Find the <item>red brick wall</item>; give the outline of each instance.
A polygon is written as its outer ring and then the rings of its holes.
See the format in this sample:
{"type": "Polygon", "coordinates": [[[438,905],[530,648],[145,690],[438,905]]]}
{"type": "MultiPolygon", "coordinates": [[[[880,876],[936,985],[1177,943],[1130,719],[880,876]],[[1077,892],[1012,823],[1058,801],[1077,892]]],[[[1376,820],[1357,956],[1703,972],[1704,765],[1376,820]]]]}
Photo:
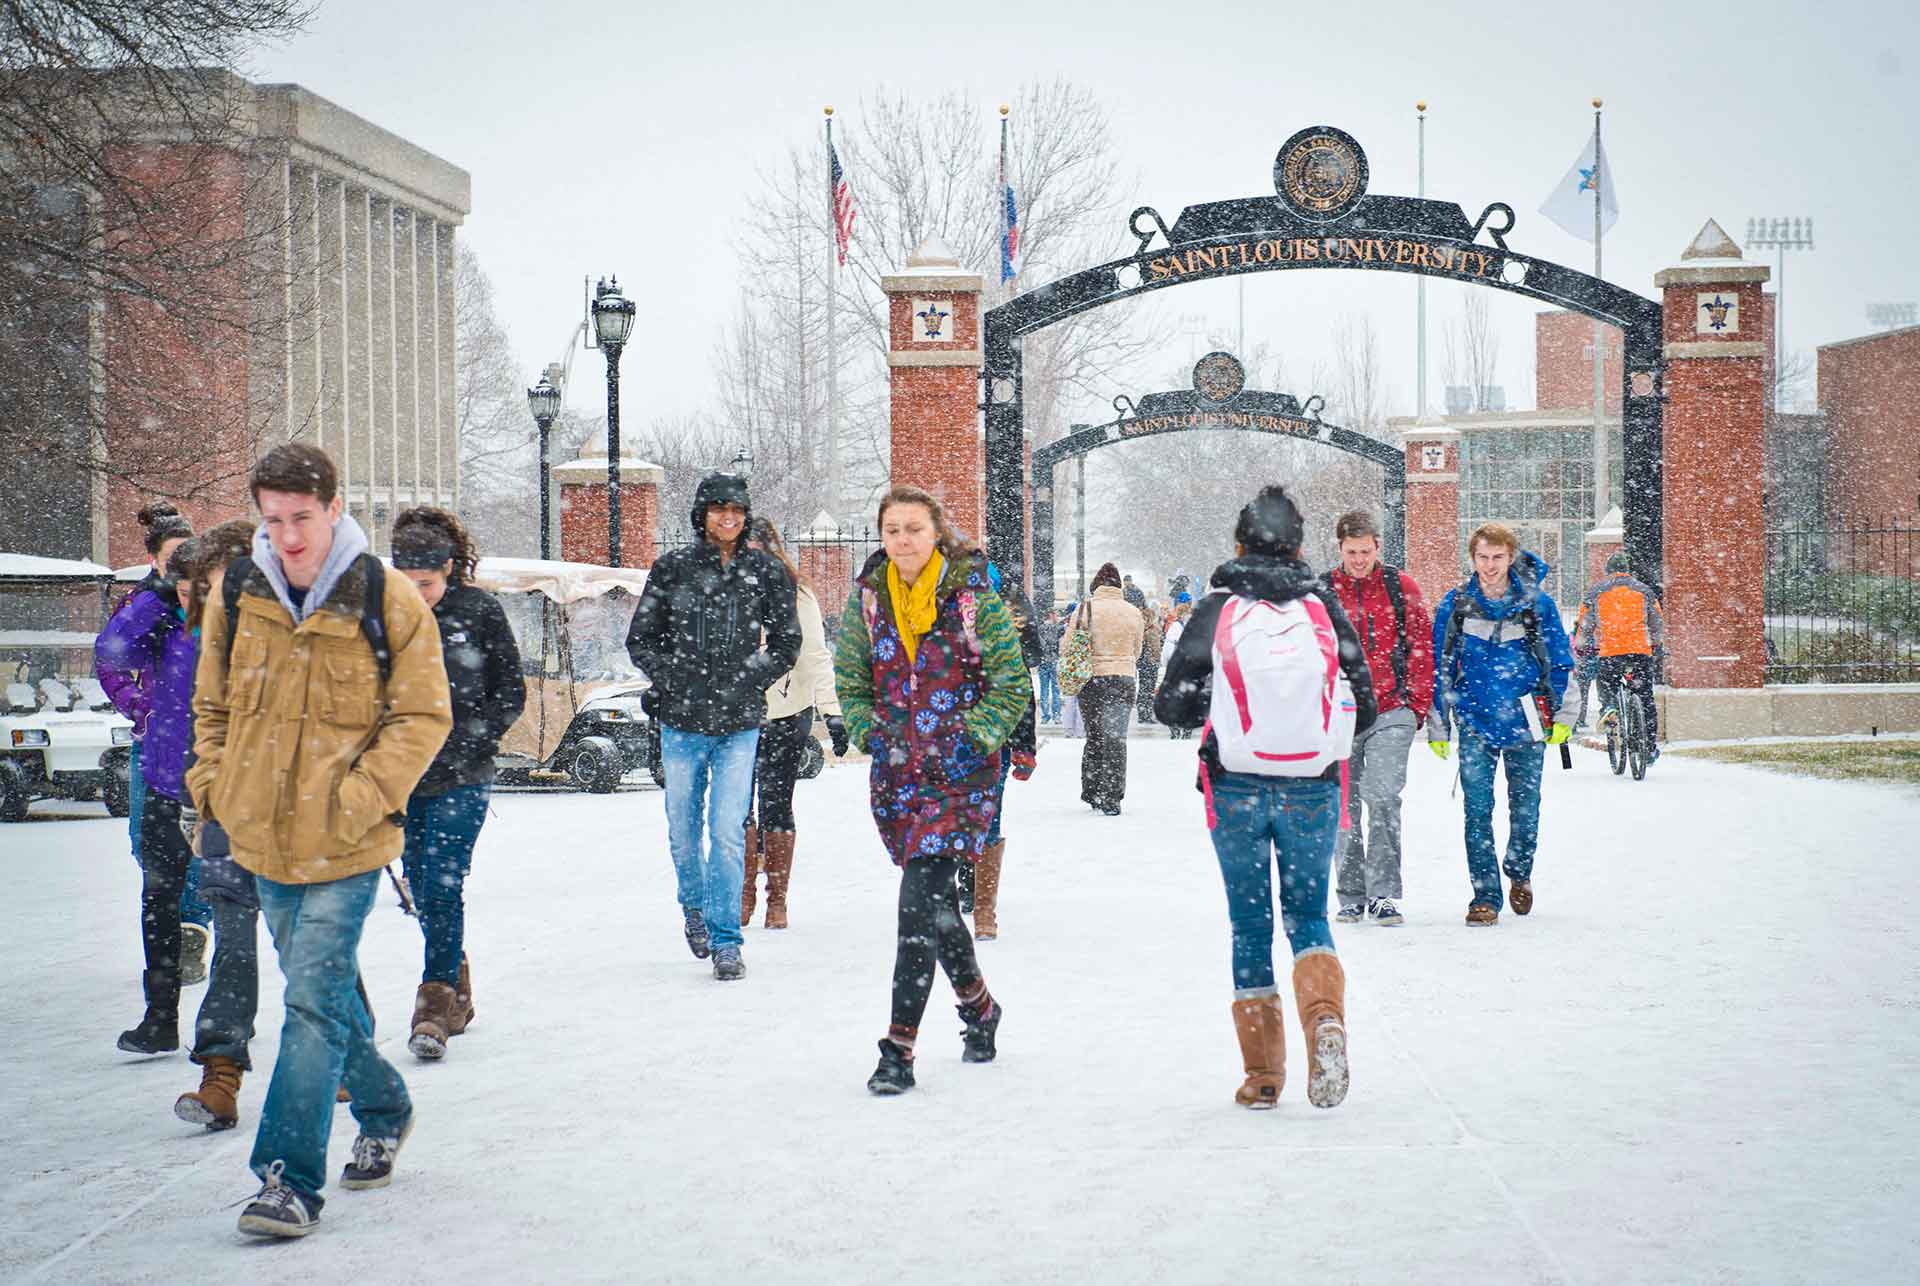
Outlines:
{"type": "Polygon", "coordinates": [[[802,542],[790,547],[796,563],[820,603],[823,619],[832,620],[843,611],[851,590],[852,577],[859,569],[853,566],[853,551],[848,545],[840,543],[813,544],[802,542]]]}
{"type": "MultiPolygon", "coordinates": [[[[1463,577],[1464,560],[1459,547],[1459,505],[1457,481],[1420,482],[1423,443],[1410,442],[1407,446],[1407,476],[1405,533],[1407,553],[1405,567],[1433,604],[1463,577]]],[[[1445,465],[1441,472],[1458,476],[1460,450],[1456,441],[1445,444],[1445,465]]]]}
{"type": "MultiPolygon", "coordinates": [[[[1593,403],[1593,367],[1590,352],[1594,331],[1593,320],[1576,312],[1556,311],[1536,314],[1536,406],[1541,410],[1589,410],[1593,403]]],[[[1623,383],[1623,335],[1618,328],[1607,326],[1603,329],[1608,353],[1604,373],[1607,412],[1619,413],[1623,383]]]]}
{"type": "Polygon", "coordinates": [[[941,501],[949,521],[977,540],[984,540],[984,501],[979,468],[978,369],[970,366],[900,367],[891,370],[891,481],[923,487],[941,501]]]}
{"type": "Polygon", "coordinates": [[[1836,516],[1886,520],[1897,517],[1911,523],[1920,507],[1920,326],[1818,349],[1818,401],[1829,417],[1832,445],[1828,494],[1836,516]]]}
{"type": "MultiPolygon", "coordinates": [[[[605,565],[609,543],[608,485],[603,482],[595,484],[563,484],[559,489],[560,556],[563,560],[605,565]]],[[[652,482],[631,482],[623,477],[621,484],[622,507],[621,524],[622,566],[641,568],[651,567],[657,556],[658,501],[656,488],[652,482]]]]}

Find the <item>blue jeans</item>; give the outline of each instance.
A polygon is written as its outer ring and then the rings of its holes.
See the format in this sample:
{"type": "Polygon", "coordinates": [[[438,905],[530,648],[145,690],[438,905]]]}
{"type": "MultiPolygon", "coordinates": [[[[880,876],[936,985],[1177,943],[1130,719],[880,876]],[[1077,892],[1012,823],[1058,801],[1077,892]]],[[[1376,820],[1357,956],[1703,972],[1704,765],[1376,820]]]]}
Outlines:
{"type": "Polygon", "coordinates": [[[487,815],[492,787],[490,782],[461,786],[433,795],[414,794],[408,801],[402,862],[425,940],[422,982],[457,983],[464,942],[464,881],[470,869],[472,853],[487,815]]]}
{"type": "Polygon", "coordinates": [[[1038,667],[1038,683],[1037,694],[1038,716],[1041,721],[1051,723],[1059,720],[1062,710],[1062,695],[1058,681],[1057,662],[1045,661],[1038,667]]]}
{"type": "Polygon", "coordinates": [[[682,907],[700,909],[714,948],[742,944],[739,920],[745,861],[744,827],[750,801],[760,731],[758,727],[715,737],[662,726],[662,751],[670,848],[678,879],[678,899],[682,907]]]}
{"type": "Polygon", "coordinates": [[[411,1100],[399,1072],[381,1056],[374,1045],[372,1016],[357,986],[357,947],[379,886],[379,870],[336,881],[305,885],[283,884],[258,876],[258,894],[286,982],[284,1024],[250,1162],[253,1173],[264,1178],[273,1162],[283,1162],[283,1182],[304,1195],[316,1198],[325,1181],[326,1155],[338,1087],[344,1084],[351,1097],[351,1112],[365,1135],[387,1138],[398,1137],[412,1116],[411,1100]]]}
{"type": "Polygon", "coordinates": [[[1312,779],[1263,778],[1242,774],[1219,773],[1212,775],[1212,798],[1217,820],[1211,835],[1225,884],[1232,935],[1232,973],[1236,997],[1271,993],[1276,984],[1273,957],[1274,912],[1271,876],[1276,859],[1279,867],[1281,924],[1295,958],[1315,949],[1333,951],[1333,940],[1327,914],[1329,879],[1340,814],[1339,783],[1312,779]]]}
{"type": "Polygon", "coordinates": [[[1510,879],[1530,880],[1537,843],[1541,781],[1545,750],[1543,742],[1498,749],[1462,727],[1458,748],[1461,780],[1465,803],[1465,842],[1474,903],[1499,910],[1505,905],[1500,877],[1502,866],[1510,879]],[[1497,865],[1492,821],[1496,767],[1504,760],[1508,796],[1509,832],[1505,862],[1497,865]]]}
{"type": "MultiPolygon", "coordinates": [[[[141,744],[135,741],[130,749],[129,764],[130,811],[128,820],[132,854],[138,866],[141,860],[140,830],[143,807],[144,781],[141,764],[141,744]]],[[[213,907],[198,895],[200,861],[195,858],[189,861],[179,903],[179,913],[182,921],[211,929],[213,922],[213,907]]]]}

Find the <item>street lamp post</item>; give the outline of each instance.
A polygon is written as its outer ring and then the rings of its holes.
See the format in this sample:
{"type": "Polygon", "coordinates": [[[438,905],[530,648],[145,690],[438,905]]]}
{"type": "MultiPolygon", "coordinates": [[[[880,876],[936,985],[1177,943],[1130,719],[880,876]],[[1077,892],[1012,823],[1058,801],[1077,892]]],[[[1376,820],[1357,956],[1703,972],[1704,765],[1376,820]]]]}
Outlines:
{"type": "Polygon", "coordinates": [[[608,411],[609,564],[614,567],[621,567],[621,502],[619,420],[619,358],[633,328],[636,305],[619,291],[616,276],[597,282],[591,307],[593,346],[602,350],[607,361],[608,411]]]}
{"type": "Polygon", "coordinates": [[[563,394],[544,373],[538,384],[529,388],[527,392],[529,407],[538,427],[539,511],[539,556],[543,561],[551,558],[550,481],[550,430],[560,410],[563,394]]]}

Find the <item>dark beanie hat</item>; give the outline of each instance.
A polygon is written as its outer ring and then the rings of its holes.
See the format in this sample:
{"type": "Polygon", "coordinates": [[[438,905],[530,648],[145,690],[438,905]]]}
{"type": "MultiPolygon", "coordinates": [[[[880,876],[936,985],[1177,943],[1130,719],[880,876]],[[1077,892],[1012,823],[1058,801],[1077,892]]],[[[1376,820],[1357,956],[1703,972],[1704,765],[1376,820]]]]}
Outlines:
{"type": "Polygon", "coordinates": [[[1622,551],[1617,551],[1608,557],[1605,563],[1605,571],[1610,574],[1619,573],[1627,573],[1630,569],[1630,562],[1628,556],[1622,551]]]}
{"type": "Polygon", "coordinates": [[[1297,553],[1303,541],[1304,525],[1302,516],[1284,488],[1278,485],[1270,485],[1264,488],[1241,510],[1234,533],[1235,540],[1250,553],[1273,555],[1292,555],[1297,553]]]}

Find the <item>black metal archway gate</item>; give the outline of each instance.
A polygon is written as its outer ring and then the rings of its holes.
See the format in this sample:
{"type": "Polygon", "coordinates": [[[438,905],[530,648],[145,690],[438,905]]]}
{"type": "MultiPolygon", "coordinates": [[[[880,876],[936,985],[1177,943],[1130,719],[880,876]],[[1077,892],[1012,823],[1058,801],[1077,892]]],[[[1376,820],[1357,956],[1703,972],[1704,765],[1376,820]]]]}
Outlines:
{"type": "Polygon", "coordinates": [[[1244,389],[1241,365],[1227,353],[1211,353],[1196,364],[1194,388],[1144,395],[1137,404],[1124,397],[1114,399],[1118,418],[1104,424],[1074,425],[1072,433],[1033,452],[1029,488],[1032,498],[1033,570],[1032,596],[1036,612],[1044,615],[1054,607],[1055,468],[1102,448],[1147,437],[1190,431],[1227,431],[1269,435],[1319,443],[1368,459],[1383,467],[1382,500],[1385,513],[1384,556],[1395,565],[1404,562],[1405,455],[1402,450],[1319,418],[1324,399],[1314,396],[1304,402],[1289,394],[1244,389]]]}
{"type": "Polygon", "coordinates": [[[1519,294],[1614,325],[1624,333],[1622,486],[1625,547],[1641,575],[1658,580],[1662,549],[1661,502],[1662,304],[1571,268],[1511,251],[1504,240],[1515,224],[1511,206],[1495,201],[1471,224],[1460,205],[1432,199],[1366,195],[1367,165],[1359,145],[1337,128],[1315,127],[1299,131],[1282,147],[1274,165],[1277,194],[1185,207],[1171,229],[1152,208],[1142,206],[1130,217],[1136,252],[1028,291],[988,311],[983,320],[983,372],[986,450],[986,520],[989,554],[1004,567],[1021,566],[1026,546],[1021,345],[1023,337],[1086,311],[1187,282],[1259,272],[1330,268],[1415,273],[1519,294]]]}

